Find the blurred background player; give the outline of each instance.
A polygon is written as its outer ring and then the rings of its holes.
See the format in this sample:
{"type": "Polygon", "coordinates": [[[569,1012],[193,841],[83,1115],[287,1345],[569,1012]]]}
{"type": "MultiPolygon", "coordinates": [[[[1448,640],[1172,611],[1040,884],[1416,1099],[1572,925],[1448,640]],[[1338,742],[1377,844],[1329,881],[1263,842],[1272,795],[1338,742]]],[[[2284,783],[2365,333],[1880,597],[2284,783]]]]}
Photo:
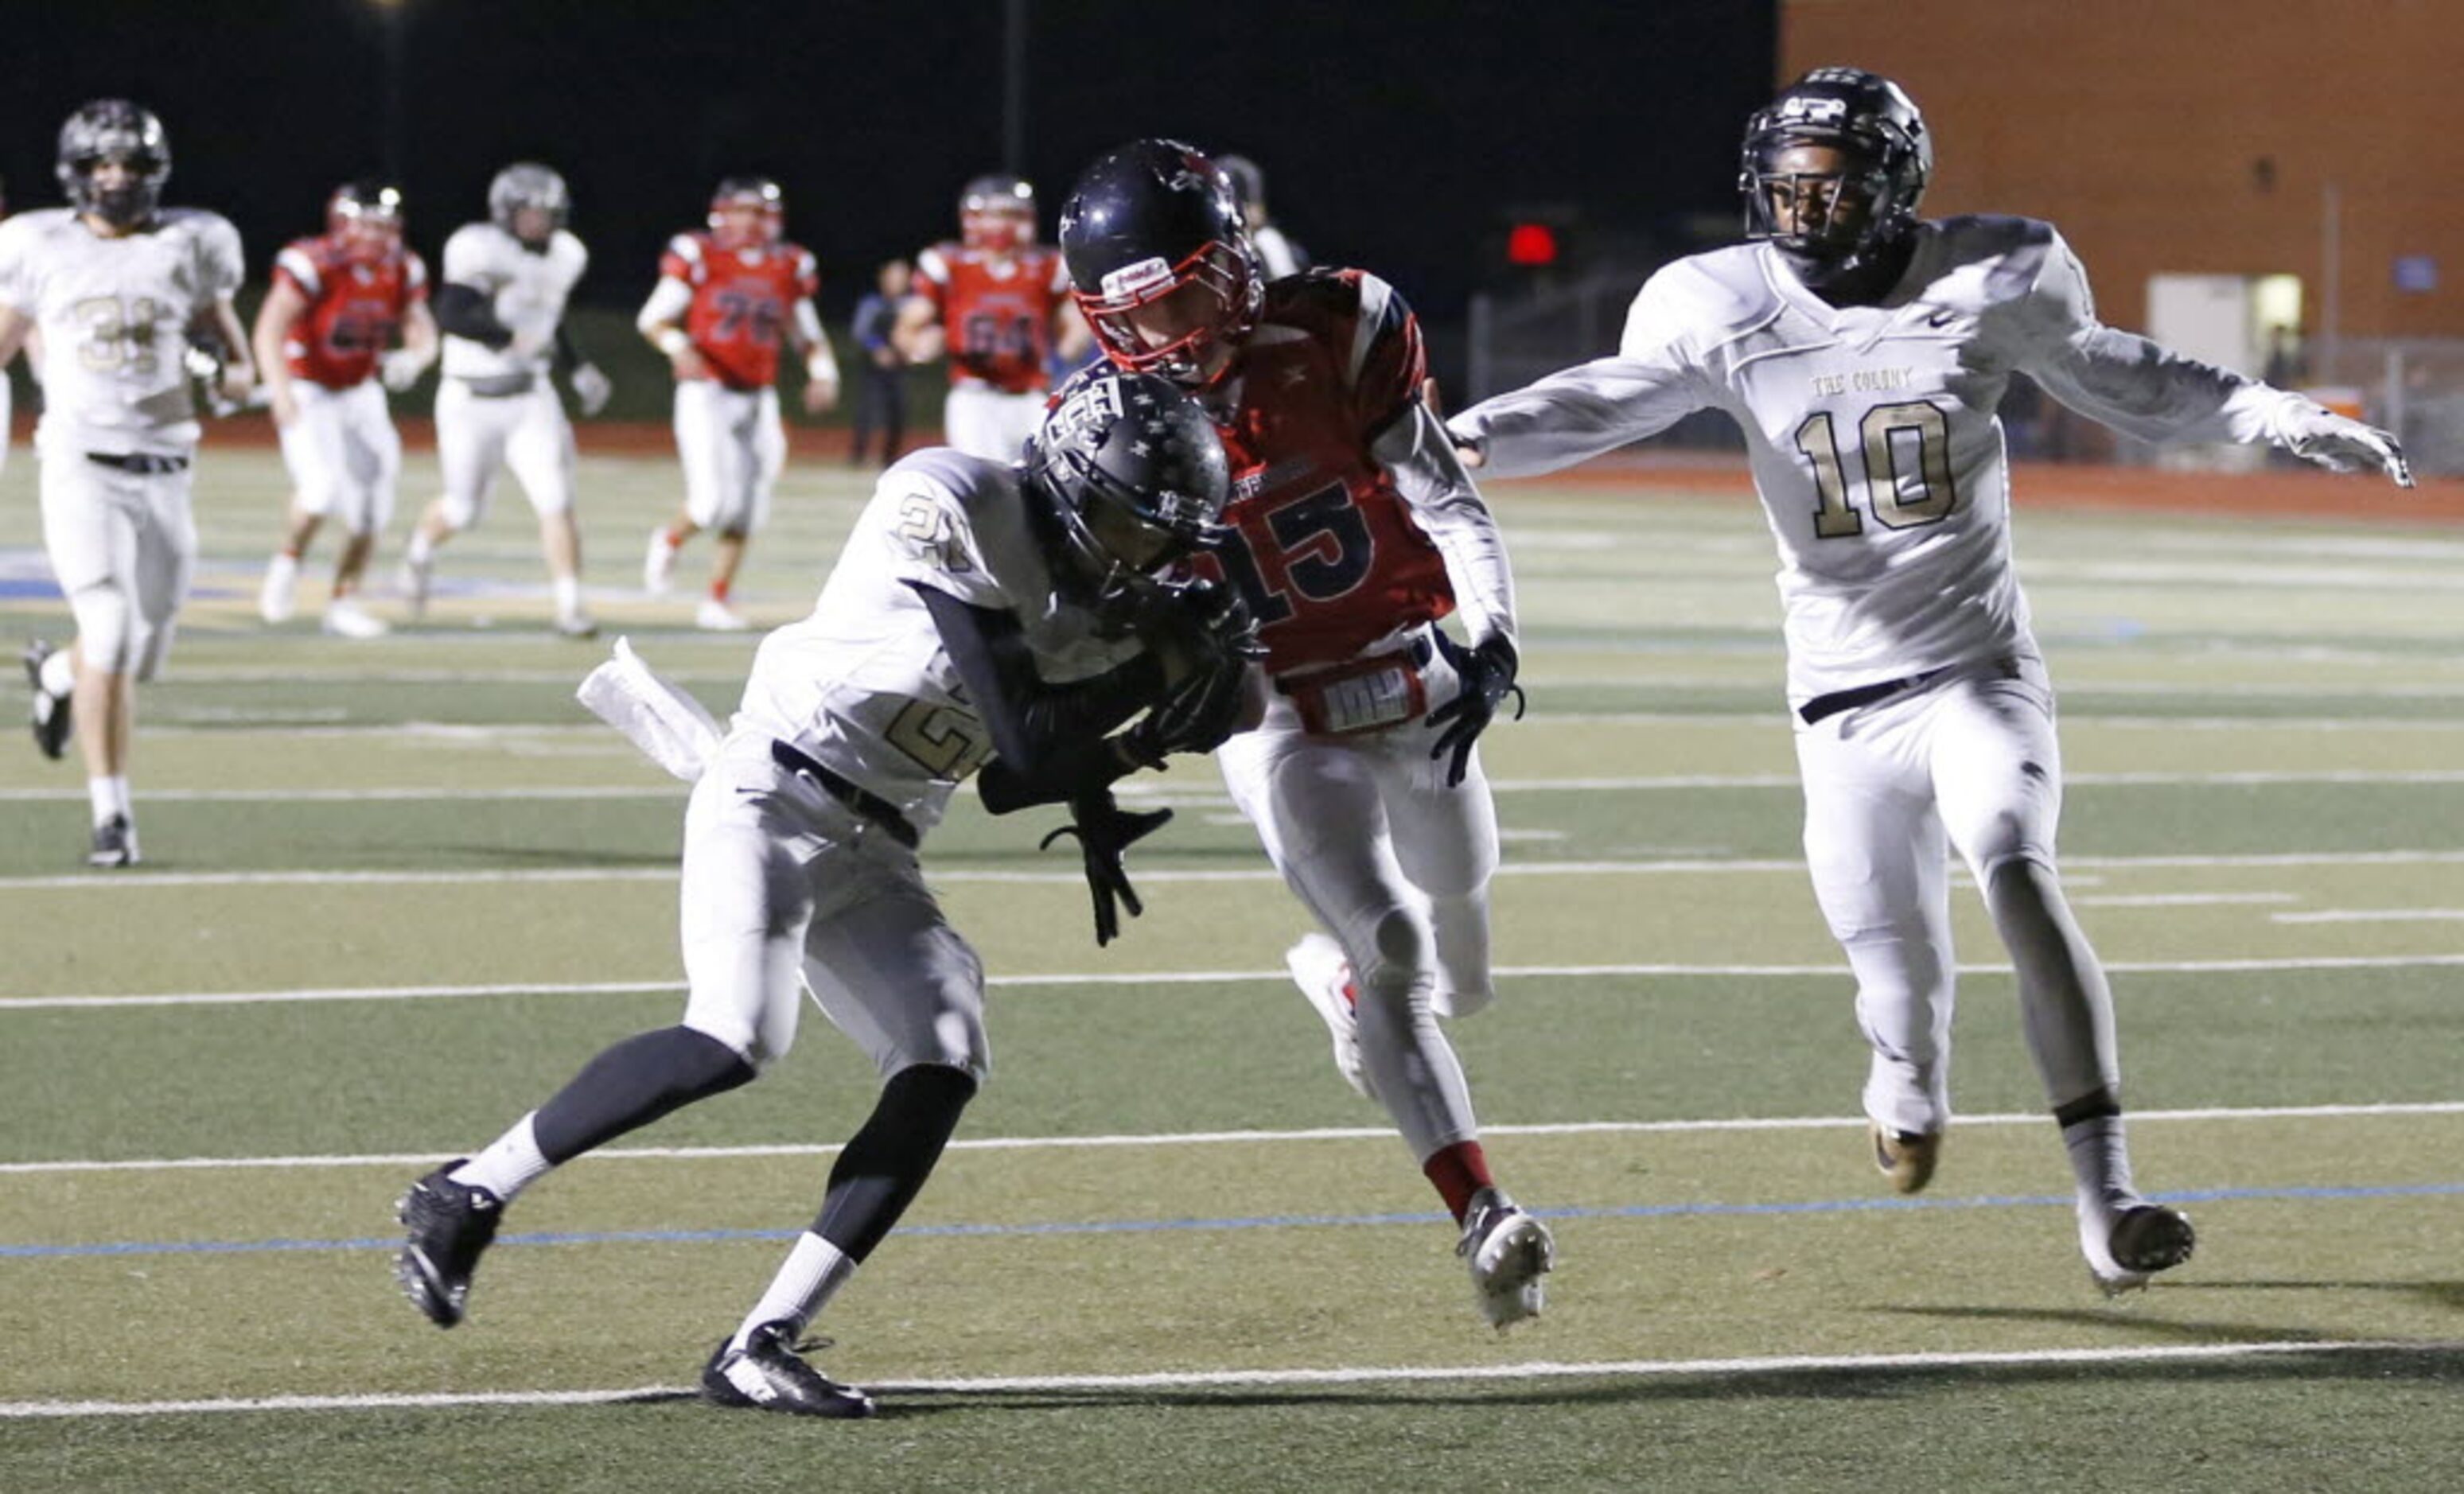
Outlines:
{"type": "Polygon", "coordinates": [[[442,1329],[464,1321],[473,1273],[516,1197],[554,1168],[691,1103],[746,1085],[790,1050],[807,990],[829,1022],[863,1047],[884,1080],[872,1113],[834,1159],[819,1211],[761,1296],[703,1369],[702,1395],[718,1405],[830,1418],[871,1416],[871,1397],[822,1375],[800,1355],[798,1338],[887,1237],[924,1184],[989,1068],[980,961],[924,882],[917,852],[959,784],[995,754],[1020,779],[1107,785],[1156,755],[1111,734],[1167,689],[1163,668],[1137,636],[1108,628],[1103,614],[1121,584],[1150,585],[1210,532],[1226,495],[1224,454],[1203,417],[1162,381],[1110,377],[1058,406],[1024,466],[990,463],[943,449],[917,452],[884,474],[809,616],[765,638],[724,737],[705,719],[682,736],[644,726],[672,710],[676,690],[626,654],[595,674],[584,697],[671,770],[696,780],[684,824],[679,930],[690,991],[681,1022],[619,1042],[483,1151],[417,1178],[402,1200],[397,1276],[413,1306],[442,1329]]]}
{"type": "Polygon", "coordinates": [[[1266,284],[1226,180],[1204,156],[1177,142],[1146,139],[1108,154],[1082,172],[1062,212],[1061,242],[1080,310],[1113,364],[1166,376],[1195,392],[1222,437],[1233,472],[1232,534],[1202,558],[1241,592],[1257,623],[1275,693],[1261,727],[1231,738],[1217,757],[1232,798],[1291,890],[1326,932],[1305,936],[1287,956],[1297,983],[1330,1027],[1345,1078],[1384,1107],[1455,1220],[1481,1310],[1498,1328],[1540,1312],[1554,1248],[1548,1230],[1494,1184],[1462,1066],[1436,1018],[1469,1015],[1490,1000],[1488,886],[1499,857],[1494,805],[1473,744],[1512,685],[1516,665],[1512,581],[1497,527],[1419,393],[1426,360],[1418,319],[1388,284],[1359,270],[1321,271],[1266,284]],[[1434,625],[1457,612],[1472,643],[1461,647],[1434,625]]]}
{"type": "Polygon", "coordinates": [[[896,460],[904,438],[907,413],[906,361],[891,339],[900,309],[913,286],[913,266],[904,258],[893,258],[878,268],[875,288],[861,298],[853,315],[851,334],[863,360],[858,369],[848,466],[863,466],[873,430],[878,429],[882,437],[876,465],[886,468],[896,460]]]}
{"type": "Polygon", "coordinates": [[[676,235],[660,261],[660,278],[636,319],[641,333],[669,359],[676,380],[673,427],[686,482],[685,501],[674,521],[650,533],[644,569],[644,589],[656,596],[670,591],[679,548],[703,528],[715,531],[714,566],[708,593],[696,608],[695,626],[708,630],[741,631],[750,626],[731,605],[730,595],[750,534],[763,523],[786,452],[776,385],[782,338],[804,360],[803,410],[814,415],[836,406],[840,374],[812,300],[820,286],[814,257],[783,237],[783,192],[776,182],[760,177],[734,177],[721,181],[711,201],[707,230],[676,235]]]}
{"type": "Polygon", "coordinates": [[[488,188],[490,222],[466,224],[449,238],[432,307],[445,335],[435,419],[444,491],[424,512],[407,546],[403,582],[413,618],[425,615],[437,547],[482,518],[501,467],[510,467],[538,516],[543,552],[553,582],[556,631],[586,638],[597,630],[581,602],[581,538],[574,511],[576,451],[572,428],[550,379],[552,368],[563,364],[583,416],[597,414],[612,392],[606,377],[577,350],[561,322],[568,297],[588,265],[586,248],[564,227],[570,201],[563,178],[546,165],[524,162],[500,169],[488,188]]]}
{"type": "Polygon", "coordinates": [[[2060,404],[2144,440],[2262,441],[2336,467],[2377,467],[2407,487],[2412,479],[2391,438],[2304,399],[2192,360],[2098,321],[2084,271],[2053,225],[2018,216],[1917,217],[1935,152],[1918,107],[1895,82],[1854,68],[1810,72],[1750,119],[1740,154],[1749,243],[1683,258],[1655,274],[1633,301],[1618,352],[1475,406],[1451,424],[1469,459],[1510,476],[1551,471],[1660,432],[1698,408],[1727,411],[1744,430],[1756,486],[1780,550],[1789,691],[1805,805],[1803,843],[1818,903],[1857,978],[1856,1017],[1871,1049],[1863,1099],[1874,1162],[1900,1193],[1919,1192],[1933,1175],[1947,1124],[1954,978],[1948,855],[1964,860],[2015,969],[2022,1031],[2074,1172],[2078,1241],[2096,1282],[2110,1295],[2189,1260],[2196,1238],[2187,1216],[2136,1191],[2124,1137],[2113,1003],[2104,972],[2066,902],[2055,854],[2062,788],[2054,692],[2012,561],[2010,476],[1997,407],[2012,373],[2024,371],[2060,404]]]}
{"type": "Polygon", "coordinates": [[[1229,181],[1265,275],[1269,281],[1299,273],[1309,266],[1309,255],[1270,220],[1266,206],[1263,170],[1252,161],[1241,155],[1223,154],[1213,158],[1229,181]]]}
{"type": "Polygon", "coordinates": [[[1055,354],[1072,365],[1086,357],[1089,344],[1085,326],[1070,303],[1068,278],[1058,253],[1036,244],[1035,196],[1031,185],[1014,175],[995,174],[969,181],[959,202],[962,240],[926,248],[916,261],[913,297],[901,311],[892,340],[911,363],[925,363],[948,354],[951,384],[944,414],[945,442],[956,449],[989,460],[1014,462],[1042,416],[1055,354]]]}
{"type": "Polygon", "coordinates": [[[66,120],[58,138],[56,174],[72,207],[28,212],[0,224],[0,368],[36,337],[47,406],[36,436],[46,552],[77,622],[77,641],[64,652],[37,640],[24,657],[33,690],[33,737],[45,756],[58,758],[74,723],[87,772],[93,822],[90,864],[127,868],[141,859],[128,783],[136,681],[152,679],[164,660],[192,575],[197,541],[190,503],[193,459],[200,434],[191,378],[202,373],[221,400],[242,402],[253,381],[246,341],[231,298],[243,275],[240,239],[229,221],[208,210],[159,207],[173,160],[164,126],[150,112],[123,99],[88,102],[66,120]]]}
{"type": "Polygon", "coordinates": [[[295,241],[280,253],[253,330],[253,347],[295,490],[284,542],[269,562],[259,596],[259,614],[271,625],[290,619],[300,560],[325,518],[334,517],[345,530],[322,629],[354,640],[381,636],[387,626],[363,608],[358,595],[366,563],[392,513],[401,465],[401,445],[383,391],[408,389],[436,358],[439,333],[428,306],[429,285],[423,259],[405,247],[403,195],[390,184],[360,181],[337,188],[328,202],[326,233],[295,241]]]}

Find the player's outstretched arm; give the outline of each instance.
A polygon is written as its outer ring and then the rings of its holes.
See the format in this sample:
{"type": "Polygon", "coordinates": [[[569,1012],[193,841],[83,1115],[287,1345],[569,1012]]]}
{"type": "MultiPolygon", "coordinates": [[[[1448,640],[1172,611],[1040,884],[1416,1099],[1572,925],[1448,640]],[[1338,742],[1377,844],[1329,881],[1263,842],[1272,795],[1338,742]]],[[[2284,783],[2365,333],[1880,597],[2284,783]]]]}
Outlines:
{"type": "Polygon", "coordinates": [[[805,413],[820,414],[837,406],[840,398],[841,377],[833,349],[810,296],[796,300],[791,315],[792,340],[804,361],[805,382],[801,399],[805,413]]]}
{"type": "Polygon", "coordinates": [[[269,408],[277,426],[287,427],[297,417],[297,405],[282,346],[308,308],[307,298],[288,277],[277,274],[260,308],[251,337],[258,367],[262,370],[269,408]]]}

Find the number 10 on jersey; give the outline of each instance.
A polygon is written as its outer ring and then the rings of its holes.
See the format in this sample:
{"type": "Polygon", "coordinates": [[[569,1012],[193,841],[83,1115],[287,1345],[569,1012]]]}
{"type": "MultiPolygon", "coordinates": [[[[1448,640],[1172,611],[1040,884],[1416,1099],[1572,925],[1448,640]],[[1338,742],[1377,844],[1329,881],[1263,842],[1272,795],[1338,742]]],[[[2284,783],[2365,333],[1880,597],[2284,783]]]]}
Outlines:
{"type": "MultiPolygon", "coordinates": [[[[1917,401],[1876,406],[1868,411],[1858,426],[1863,479],[1863,505],[1884,528],[1903,529],[1939,522],[1960,509],[1960,499],[1952,480],[1947,413],[1930,402],[1917,401]]],[[[1811,415],[1795,431],[1795,446],[1811,464],[1817,496],[1815,532],[1819,538],[1849,538],[1863,533],[1863,519],[1851,491],[1829,411],[1811,415]]]]}

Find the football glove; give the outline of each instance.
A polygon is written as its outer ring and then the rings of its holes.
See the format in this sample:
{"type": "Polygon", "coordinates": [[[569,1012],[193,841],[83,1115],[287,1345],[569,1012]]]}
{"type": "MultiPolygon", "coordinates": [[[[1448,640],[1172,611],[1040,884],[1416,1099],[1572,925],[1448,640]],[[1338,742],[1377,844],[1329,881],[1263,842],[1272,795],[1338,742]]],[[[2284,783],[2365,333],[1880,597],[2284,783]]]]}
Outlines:
{"type": "Polygon", "coordinates": [[[394,392],[403,392],[412,388],[429,365],[429,358],[410,348],[397,348],[382,353],[379,362],[380,378],[385,388],[394,392]]]}
{"type": "Polygon", "coordinates": [[[575,365],[568,376],[581,414],[586,418],[595,417],[605,407],[612,394],[612,383],[594,363],[583,363],[575,365]]]}
{"type": "Polygon", "coordinates": [[[1437,648],[1457,673],[1460,688],[1453,699],[1427,714],[1426,723],[1441,734],[1429,756],[1435,760],[1452,755],[1447,770],[1447,787],[1462,784],[1475,741],[1490,723],[1500,703],[1509,692],[1515,696],[1515,718],[1520,720],[1524,710],[1524,693],[1514,682],[1519,661],[1514,646],[1501,634],[1466,648],[1439,628],[1430,630],[1437,648]]]}
{"type": "Polygon", "coordinates": [[[2292,418],[2286,446],[2297,455],[2340,472],[2375,469],[2383,472],[2402,488],[2415,486],[2408,461],[2393,434],[2331,412],[2322,406],[2314,406],[2292,418]]]}
{"type": "Polygon", "coordinates": [[[1121,810],[1109,790],[1100,790],[1071,801],[1073,824],[1054,830],[1038,844],[1041,850],[1064,836],[1077,839],[1091,897],[1096,939],[1100,948],[1118,935],[1120,908],[1133,917],[1142,915],[1143,906],[1126,875],[1123,854],[1130,846],[1159,828],[1174,817],[1169,807],[1140,813],[1121,810]]]}

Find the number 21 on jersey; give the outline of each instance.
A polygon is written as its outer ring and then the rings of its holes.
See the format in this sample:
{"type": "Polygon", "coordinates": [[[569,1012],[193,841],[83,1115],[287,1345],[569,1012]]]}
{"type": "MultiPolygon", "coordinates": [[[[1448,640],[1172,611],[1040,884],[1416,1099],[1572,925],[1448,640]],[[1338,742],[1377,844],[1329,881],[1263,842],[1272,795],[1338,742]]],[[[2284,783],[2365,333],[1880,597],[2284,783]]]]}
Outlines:
{"type": "MultiPolygon", "coordinates": [[[[1915,401],[1875,406],[1859,422],[1857,434],[1862,477],[1862,507],[1887,529],[1904,529],[1940,522],[1960,509],[1961,501],[1952,480],[1947,413],[1932,402],[1915,401]]],[[[1795,445],[1811,465],[1817,495],[1815,533],[1823,539],[1861,535],[1864,525],[1837,440],[1832,413],[1823,410],[1809,417],[1794,432],[1795,445]]]]}

